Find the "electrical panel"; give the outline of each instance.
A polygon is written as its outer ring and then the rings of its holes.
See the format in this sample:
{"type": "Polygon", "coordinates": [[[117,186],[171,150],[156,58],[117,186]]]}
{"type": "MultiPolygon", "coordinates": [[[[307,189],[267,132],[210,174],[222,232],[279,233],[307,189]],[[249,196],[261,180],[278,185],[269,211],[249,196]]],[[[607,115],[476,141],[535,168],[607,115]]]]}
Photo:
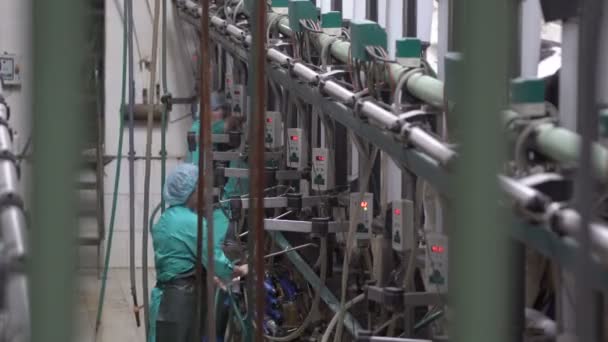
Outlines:
{"type": "Polygon", "coordinates": [[[393,210],[392,215],[392,246],[395,251],[403,252],[415,249],[413,236],[415,231],[414,222],[414,206],[412,201],[401,199],[393,202],[392,205],[393,210]]]}
{"type": "Polygon", "coordinates": [[[270,149],[274,149],[278,148],[282,146],[283,135],[282,122],[282,116],[280,112],[266,112],[265,122],[265,126],[264,143],[265,147],[270,149]]]}
{"type": "Polygon", "coordinates": [[[366,49],[368,47],[380,47],[386,50],[387,48],[387,33],[378,23],[367,20],[353,20],[351,23],[351,54],[354,59],[362,61],[371,61],[372,59],[369,55],[366,49]]]}
{"type": "Polygon", "coordinates": [[[244,114],[245,99],[246,99],[245,93],[245,89],[244,85],[240,84],[233,84],[231,91],[232,95],[231,96],[231,109],[232,115],[239,116],[243,116],[244,114]]]}
{"type": "Polygon", "coordinates": [[[313,148],[312,163],[313,166],[312,171],[312,190],[317,191],[326,191],[332,189],[334,186],[334,171],[333,173],[334,166],[333,151],[326,148],[313,148]]]}
{"type": "Polygon", "coordinates": [[[448,286],[448,239],[446,235],[438,232],[427,232],[426,235],[425,271],[425,284],[428,291],[438,291],[442,293],[447,292],[448,286]]]}
{"type": "Polygon", "coordinates": [[[289,24],[292,31],[296,33],[300,33],[305,31],[305,28],[301,25],[300,20],[311,20],[318,23],[318,11],[313,2],[309,0],[290,0],[288,4],[288,8],[289,24]]]}
{"type": "Polygon", "coordinates": [[[288,138],[287,147],[287,167],[294,168],[301,170],[305,168],[307,164],[308,159],[308,155],[306,147],[304,134],[304,130],[300,128],[289,128],[287,131],[287,140],[288,138]]]}
{"type": "Polygon", "coordinates": [[[18,56],[14,54],[5,53],[0,55],[0,78],[2,79],[3,85],[10,86],[17,86],[21,85],[21,67],[20,62],[18,56]]]}
{"type": "Polygon", "coordinates": [[[360,193],[350,193],[350,201],[349,212],[350,220],[354,220],[354,224],[356,225],[356,238],[359,240],[370,240],[372,236],[373,206],[373,193],[364,193],[362,197],[360,193]]]}

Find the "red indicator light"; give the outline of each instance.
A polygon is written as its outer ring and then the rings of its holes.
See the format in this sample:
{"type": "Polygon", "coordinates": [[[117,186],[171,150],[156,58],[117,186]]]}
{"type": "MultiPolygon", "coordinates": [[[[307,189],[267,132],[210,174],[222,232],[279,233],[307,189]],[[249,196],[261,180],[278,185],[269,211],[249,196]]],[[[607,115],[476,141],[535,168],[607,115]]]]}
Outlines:
{"type": "Polygon", "coordinates": [[[325,161],[325,157],[323,156],[316,156],[316,160],[319,161],[325,161]]]}
{"type": "Polygon", "coordinates": [[[435,253],[443,253],[444,251],[444,247],[442,246],[437,245],[433,245],[432,247],[431,245],[431,251],[435,253]]]}
{"type": "Polygon", "coordinates": [[[292,136],[289,138],[293,141],[298,141],[299,139],[299,137],[297,136],[292,136]]]}
{"type": "Polygon", "coordinates": [[[400,209],[396,209],[395,208],[394,213],[396,216],[400,216],[401,215],[401,211],[400,209]]]}
{"type": "Polygon", "coordinates": [[[268,123],[272,123],[272,118],[267,118],[266,121],[268,123]]]}
{"type": "Polygon", "coordinates": [[[368,206],[368,202],[364,201],[362,202],[360,203],[362,204],[360,204],[362,208],[367,208],[368,206]]]}

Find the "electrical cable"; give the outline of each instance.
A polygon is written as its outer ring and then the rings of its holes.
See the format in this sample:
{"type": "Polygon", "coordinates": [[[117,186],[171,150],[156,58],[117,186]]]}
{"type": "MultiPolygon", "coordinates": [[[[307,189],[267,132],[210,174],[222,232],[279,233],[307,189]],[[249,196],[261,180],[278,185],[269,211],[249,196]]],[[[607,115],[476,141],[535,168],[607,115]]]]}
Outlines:
{"type": "MultiPolygon", "coordinates": [[[[339,312],[336,312],[335,314],[327,326],[327,327],[322,337],[321,342],[328,342],[332,332],[339,319],[339,312]]],[[[349,310],[353,306],[363,301],[366,297],[364,293],[360,294],[352,299],[344,305],[345,310],[349,310]]]]}
{"type": "MultiPolygon", "coordinates": [[[[118,119],[119,123],[119,133],[117,151],[116,168],[115,171],[113,194],[107,242],[101,286],[99,296],[96,319],[95,331],[98,332],[101,322],[107,282],[107,276],[109,268],[109,264],[112,247],[115,224],[119,184],[120,182],[121,158],[124,134],[124,112],[126,105],[126,92],[127,70],[127,24],[123,25],[123,38],[122,75],[121,102],[118,119]]],[[[125,7],[127,6],[125,1],[125,7]]]]}

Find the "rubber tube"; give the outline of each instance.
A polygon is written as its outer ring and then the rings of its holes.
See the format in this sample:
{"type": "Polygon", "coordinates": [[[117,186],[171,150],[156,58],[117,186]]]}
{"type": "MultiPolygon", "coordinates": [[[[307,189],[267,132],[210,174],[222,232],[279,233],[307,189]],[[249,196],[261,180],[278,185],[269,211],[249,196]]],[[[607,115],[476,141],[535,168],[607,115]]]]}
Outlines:
{"type": "MultiPolygon", "coordinates": [[[[146,275],[145,281],[147,284],[147,256],[148,234],[148,220],[150,196],[151,152],[153,121],[153,111],[151,107],[148,113],[147,123],[146,138],[145,164],[144,187],[143,220],[142,243],[142,261],[145,261],[144,268],[146,275]]],[[[158,41],[158,31],[160,11],[160,0],[155,0],[153,26],[153,33],[151,66],[149,88],[149,94],[154,98],[155,91],[158,41]]],[[[148,293],[144,293],[144,303],[148,302],[148,293]]],[[[150,309],[145,303],[144,308],[145,313],[150,309]]],[[[146,314],[146,327],[148,324],[148,317],[146,314]]],[[[149,334],[148,329],[146,329],[146,333],[149,334]]]]}
{"type": "MultiPolygon", "coordinates": [[[[329,323],[322,337],[321,342],[328,342],[331,334],[338,320],[339,314],[339,312],[337,312],[329,323]]],[[[359,303],[365,299],[365,294],[360,294],[345,304],[345,310],[348,310],[353,306],[359,303]]]]}
{"type": "Polygon", "coordinates": [[[127,7],[127,12],[125,12],[125,21],[129,23],[127,24],[128,30],[128,44],[129,48],[128,65],[129,105],[128,103],[129,119],[129,220],[129,261],[130,283],[130,289],[133,302],[136,321],[137,326],[140,327],[140,318],[137,310],[138,304],[135,269],[135,178],[134,171],[135,167],[134,162],[135,153],[134,144],[134,115],[135,96],[134,73],[133,50],[133,28],[134,24],[133,13],[133,0],[125,0],[127,7]]]}
{"type": "MultiPolygon", "coordinates": [[[[114,188],[108,235],[107,247],[105,257],[101,288],[99,296],[96,321],[96,332],[101,324],[101,319],[105,295],[105,291],[107,283],[107,275],[109,267],[109,260],[112,249],[113,236],[115,224],[116,213],[119,183],[120,181],[121,160],[124,132],[124,114],[126,91],[126,77],[127,55],[127,25],[126,20],[124,21],[123,36],[122,82],[121,97],[121,104],[118,117],[119,121],[119,137],[117,151],[117,160],[115,174],[114,188]]],[[[125,0],[125,13],[127,4],[125,0]]]]}

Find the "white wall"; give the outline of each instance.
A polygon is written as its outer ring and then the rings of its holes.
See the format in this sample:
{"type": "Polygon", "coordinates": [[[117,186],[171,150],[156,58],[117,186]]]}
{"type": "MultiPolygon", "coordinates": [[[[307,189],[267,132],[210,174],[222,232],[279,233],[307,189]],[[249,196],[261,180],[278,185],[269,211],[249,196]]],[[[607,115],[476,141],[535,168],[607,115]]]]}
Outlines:
{"type": "MultiPolygon", "coordinates": [[[[105,154],[116,155],[118,142],[120,97],[122,74],[122,47],[123,25],[119,13],[122,11],[122,1],[106,1],[106,75],[105,79],[106,99],[106,119],[105,154]],[[116,2],[121,7],[119,12],[116,2]]],[[[129,262],[129,164],[127,159],[128,145],[128,129],[125,128],[116,220],[113,249],[110,263],[112,267],[127,267],[129,262]]],[[[187,66],[182,62],[180,49],[178,51],[176,32],[173,20],[171,1],[168,5],[168,77],[169,91],[175,96],[189,96],[192,92],[192,78],[187,66]]],[[[167,140],[167,150],[168,154],[167,173],[177,164],[186,152],[185,136],[193,121],[189,119],[168,125],[167,140]]],[[[152,42],[152,20],[144,1],[134,1],[134,20],[143,59],[150,59],[152,42]]],[[[135,163],[135,203],[136,257],[137,263],[141,264],[141,245],[143,221],[143,202],[145,162],[138,159],[135,163]]],[[[105,191],[106,227],[109,227],[116,166],[115,161],[106,166],[105,191]]],[[[161,198],[160,160],[152,160],[150,214],[161,198]]],[[[141,95],[142,88],[148,88],[149,72],[140,70],[137,63],[140,58],[136,47],[134,58],[135,66],[136,102],[142,102],[141,95]]],[[[135,150],[137,158],[145,155],[146,134],[144,125],[137,125],[135,131],[135,150]]],[[[160,129],[155,127],[152,144],[152,154],[156,157],[160,157],[160,129]]],[[[179,117],[190,110],[185,106],[175,106],[169,120],[179,117]]],[[[149,248],[149,263],[154,264],[151,242],[149,248]]]]}

